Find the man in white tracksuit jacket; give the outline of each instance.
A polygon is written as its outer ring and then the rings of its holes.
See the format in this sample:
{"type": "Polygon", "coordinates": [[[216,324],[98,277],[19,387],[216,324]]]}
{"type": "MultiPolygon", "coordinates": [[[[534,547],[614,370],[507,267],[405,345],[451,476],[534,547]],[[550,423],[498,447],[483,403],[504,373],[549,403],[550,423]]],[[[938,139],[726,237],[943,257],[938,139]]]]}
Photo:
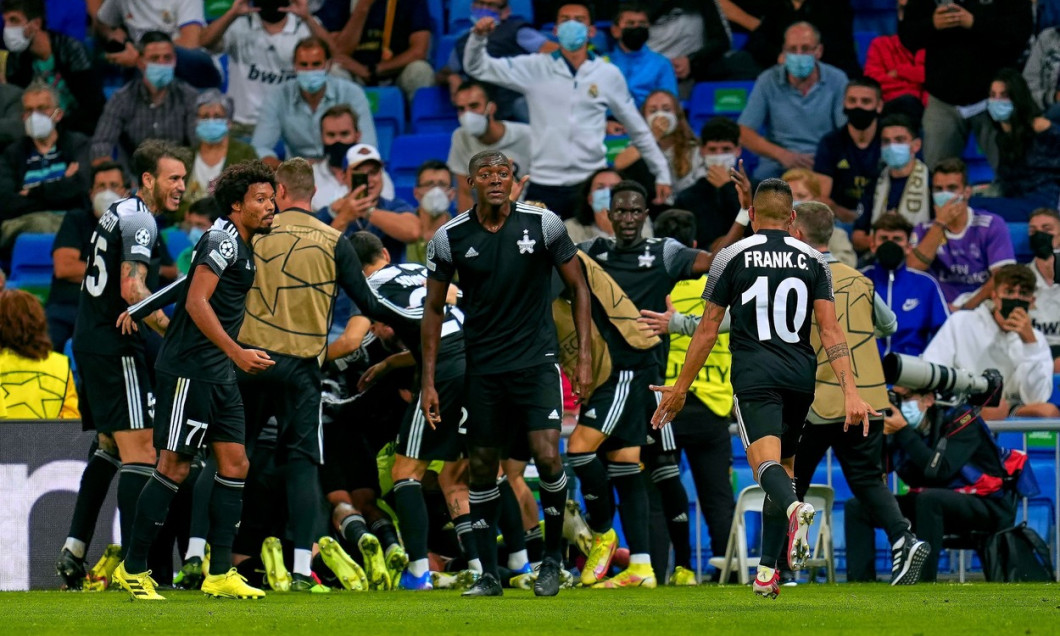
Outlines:
{"type": "Polygon", "coordinates": [[[998,268],[994,273],[995,286],[991,303],[984,303],[975,309],[954,312],[928,345],[922,357],[931,362],[967,370],[978,374],[990,368],[998,369],[1004,380],[1003,399],[1000,407],[983,409],[983,419],[1004,419],[1010,415],[1029,417],[1059,417],[1060,412],[1055,405],[1048,403],[1053,391],[1053,362],[1049,347],[1043,334],[1032,326],[1027,309],[1033,303],[1036,281],[1032,272],[1025,265],[1009,264],[998,268]]]}

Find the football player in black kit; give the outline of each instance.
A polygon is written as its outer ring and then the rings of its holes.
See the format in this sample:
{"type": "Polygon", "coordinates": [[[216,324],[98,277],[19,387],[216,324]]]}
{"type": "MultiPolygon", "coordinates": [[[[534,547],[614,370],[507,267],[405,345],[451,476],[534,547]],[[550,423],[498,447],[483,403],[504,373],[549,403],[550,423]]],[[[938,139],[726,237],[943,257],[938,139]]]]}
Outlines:
{"type": "MultiPolygon", "coordinates": [[[[250,242],[252,234],[269,232],[275,210],[273,172],[259,162],[246,162],[226,168],[215,184],[215,197],[227,216],[221,217],[196,245],[189,274],[179,288],[175,313],[156,363],[158,378],[158,424],[155,428],[155,445],[160,451],[159,463],[138,500],[131,545],[127,547],[125,558],[115,572],[115,580],[136,599],[162,600],[147,569],[147,555],[181,483],[187,478],[195,454],[208,442],[218,466],[210,501],[210,571],[202,583],[202,592],[218,598],[260,598],[265,593],[249,586],[232,566],[231,547],[241,515],[243,486],[249,464],[246,453],[243,403],[236,384],[235,366],[248,373],[259,372],[274,364],[265,352],[241,347],[235,341],[244,317],[246,295],[254,282],[255,268],[250,242]]],[[[136,305],[118,320],[126,332],[135,328],[136,305]]]]}
{"type": "MultiPolygon", "coordinates": [[[[579,422],[568,443],[568,460],[580,480],[594,542],[581,576],[582,585],[601,587],[655,587],[657,583],[649,555],[648,520],[648,497],[640,463],[650,420],[658,401],[649,386],[661,383],[667,347],[654,336],[655,345],[645,350],[631,346],[600,303],[593,303],[594,322],[605,339],[612,362],[612,374],[582,406],[579,422]],[[618,542],[612,525],[613,511],[612,483],[620,496],[623,526],[630,552],[629,568],[604,582],[618,542]],[[607,460],[606,469],[597,452],[602,449],[607,460]]],[[[643,239],[641,229],[648,216],[647,191],[636,181],[622,181],[611,188],[611,206],[608,215],[615,230],[615,238],[598,238],[579,245],[614,281],[638,309],[664,310],[667,294],[678,280],[699,278],[707,272],[714,257],[711,253],[686,247],[672,239],[643,239]]],[[[669,518],[688,513],[687,495],[681,484],[675,456],[669,455],[673,470],[660,464],[676,447],[669,427],[652,447],[666,447],[645,460],[646,467],[654,473],[668,476],[661,485],[669,518]],[[680,492],[674,498],[665,489],[672,485],[680,492]],[[668,509],[675,502],[677,510],[668,509]]]]}
{"type": "MultiPolygon", "coordinates": [[[[178,210],[185,187],[185,176],[191,159],[186,150],[159,140],[145,140],[133,154],[132,167],[139,177],[139,195],[118,200],[101,217],[90,239],[90,253],[81,290],[72,344],[75,359],[82,379],[81,412],[87,426],[97,429],[100,446],[83,473],[69,535],[55,567],[69,588],[80,589],[85,575],[83,563],[86,547],[111,481],[115,456],[120,456],[118,496],[123,549],[128,546],[137,497],[151,476],[156,457],[152,442],[153,397],[142,335],[121,333],[114,325],[122,311],[149,296],[148,284],[160,246],[154,215],[178,210]]],[[[170,320],[159,310],[148,317],[146,322],[159,333],[164,333],[170,320]]]]}
{"type": "Polygon", "coordinates": [[[758,186],[749,214],[756,234],[719,251],[711,267],[703,296],[706,301],[704,315],[688,347],[685,363],[673,387],[654,387],[663,396],[651,423],[657,428],[669,424],[684,405],[686,392],[714,345],[727,307],[731,314],[732,383],[735,395],[734,409],[748,461],[766,495],[763,511],[762,557],[753,586],[754,593],[774,599],[779,592],[779,572],[776,568],[787,524],[787,554],[792,570],[800,569],[808,555],[807,532],[815,513],[811,505],[797,501],[792,478],[796,445],[814,396],[817,361],[809,336],[811,311],[816,318],[821,340],[844,395],[847,427],[861,425],[866,436],[869,430],[869,413],[879,415],[859,395],[852,376],[849,350],[835,313],[830,269],[822,254],[789,235],[788,229],[795,216],[790,187],[780,179],[767,179],[758,186]]]}
{"type": "Polygon", "coordinates": [[[437,230],[427,248],[428,283],[422,323],[423,358],[421,404],[426,422],[434,428],[443,423],[436,378],[445,302],[450,281],[459,274],[465,312],[467,439],[470,454],[469,505],[484,574],[465,596],[501,596],[497,570],[496,531],[500,493],[496,482],[500,455],[519,436],[525,435],[538,470],[545,523],[545,553],[533,588],[536,596],[552,596],[559,592],[563,515],[566,502],[567,482],[558,449],[563,409],[557,338],[551,311],[553,270],[557,270],[572,298],[579,354],[572,385],[577,396],[591,383],[589,334],[591,317],[589,294],[574,246],[561,220],[551,211],[510,201],[514,177],[509,159],[500,152],[488,151],[474,155],[469,163],[468,183],[476,192],[476,205],[437,230]]]}

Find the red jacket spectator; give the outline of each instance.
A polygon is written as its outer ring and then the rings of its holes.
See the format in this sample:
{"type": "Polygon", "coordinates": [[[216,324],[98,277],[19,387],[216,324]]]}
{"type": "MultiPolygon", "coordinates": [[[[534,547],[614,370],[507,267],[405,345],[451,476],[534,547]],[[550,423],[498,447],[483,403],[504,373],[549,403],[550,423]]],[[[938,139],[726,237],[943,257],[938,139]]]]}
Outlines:
{"type": "Polygon", "coordinates": [[[924,89],[925,73],[925,50],[921,49],[914,54],[901,43],[897,34],[875,37],[870,44],[865,64],[865,75],[879,82],[882,88],[884,102],[889,101],[904,95],[911,95],[919,99],[926,105],[928,96],[924,89]]]}

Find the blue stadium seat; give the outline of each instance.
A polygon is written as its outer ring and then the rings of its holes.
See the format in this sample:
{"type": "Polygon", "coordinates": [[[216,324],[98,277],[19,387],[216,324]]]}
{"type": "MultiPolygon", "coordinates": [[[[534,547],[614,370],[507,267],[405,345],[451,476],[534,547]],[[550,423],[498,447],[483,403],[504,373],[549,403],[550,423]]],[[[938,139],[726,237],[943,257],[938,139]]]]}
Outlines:
{"type": "Polygon", "coordinates": [[[451,103],[448,88],[440,86],[419,88],[413,97],[411,111],[411,129],[415,134],[436,133],[450,133],[459,126],[456,110],[451,103]]]}
{"type": "Polygon", "coordinates": [[[171,227],[162,231],[163,238],[171,257],[176,260],[184,250],[194,247],[185,232],[178,227],[171,227]]]}
{"type": "Polygon", "coordinates": [[[392,142],[394,138],[403,133],[406,118],[404,97],[400,89],[392,86],[386,87],[372,87],[364,89],[370,103],[376,127],[379,151],[384,160],[388,160],[392,142]]]}
{"type": "Polygon", "coordinates": [[[981,159],[985,159],[985,155],[981,151],[979,147],[977,138],[972,133],[968,138],[965,148],[962,153],[962,157],[965,161],[969,161],[981,159]]]}
{"type": "Polygon", "coordinates": [[[703,82],[695,84],[689,103],[688,118],[694,132],[698,133],[705,122],[717,115],[723,115],[736,118],[744,108],[754,84],[754,81],[727,81],[723,82],[703,82]]]}
{"type": "MultiPolygon", "coordinates": [[[[448,27],[448,33],[461,33],[472,27],[470,18],[471,0],[452,0],[449,6],[448,27]]],[[[511,17],[520,17],[533,24],[534,18],[534,12],[532,0],[508,0],[511,8],[511,17]]]]}
{"type": "Polygon", "coordinates": [[[887,35],[895,33],[897,29],[897,12],[895,3],[890,0],[853,0],[852,5],[854,16],[853,24],[855,32],[862,31],[875,33],[879,35],[887,35]]]}
{"type": "Polygon", "coordinates": [[[1007,224],[1017,261],[1021,263],[1028,262],[1033,256],[1030,248],[1028,230],[1028,223],[1009,222],[1007,224]]]}
{"type": "Polygon", "coordinates": [[[451,135],[447,133],[402,135],[394,139],[391,156],[387,168],[394,182],[397,197],[405,200],[410,203],[414,203],[413,190],[415,183],[417,170],[422,163],[429,159],[437,159],[444,162],[448,157],[451,135]]]}
{"type": "Polygon", "coordinates": [[[14,243],[11,259],[11,269],[6,286],[12,288],[39,287],[49,288],[53,274],[52,247],[55,238],[54,234],[23,233],[17,236],[14,243]]]}
{"type": "Polygon", "coordinates": [[[975,160],[966,161],[968,170],[968,178],[969,184],[973,185],[986,184],[991,183],[994,179],[994,172],[987,159],[977,159],[975,160]]]}
{"type": "Polygon", "coordinates": [[[732,34],[732,50],[741,50],[746,44],[750,36],[744,33],[734,32],[732,34]]]}
{"type": "Polygon", "coordinates": [[[64,0],[60,2],[45,2],[45,18],[47,27],[50,31],[62,33],[78,41],[83,41],[87,38],[86,18],[87,12],[85,0],[64,0]]]}
{"type": "Polygon", "coordinates": [[[858,62],[861,67],[865,66],[866,59],[870,43],[878,34],[873,31],[859,31],[854,33],[855,45],[858,58],[858,62]]]}
{"type": "Polygon", "coordinates": [[[427,0],[428,10],[430,17],[432,40],[432,44],[436,44],[445,32],[445,16],[443,0],[427,0]]]}
{"type": "Polygon", "coordinates": [[[457,42],[462,34],[446,34],[439,37],[435,45],[433,57],[433,64],[436,71],[446,67],[450,56],[457,42]]]}

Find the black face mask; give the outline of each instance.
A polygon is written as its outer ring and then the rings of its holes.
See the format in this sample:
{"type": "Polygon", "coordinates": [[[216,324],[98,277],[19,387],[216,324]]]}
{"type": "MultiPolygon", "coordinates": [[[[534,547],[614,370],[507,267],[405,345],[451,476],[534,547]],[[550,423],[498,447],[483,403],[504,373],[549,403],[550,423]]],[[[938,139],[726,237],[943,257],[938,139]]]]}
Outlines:
{"type": "Polygon", "coordinates": [[[1031,250],[1035,257],[1042,259],[1046,259],[1052,256],[1054,252],[1053,245],[1053,235],[1045,232],[1036,232],[1030,235],[1029,240],[1031,250]]]}
{"type": "Polygon", "coordinates": [[[848,120],[849,124],[858,130],[864,130],[871,126],[873,122],[877,119],[878,113],[874,110],[859,108],[845,108],[844,113],[848,120]]]}
{"type": "Polygon", "coordinates": [[[259,8],[259,16],[263,22],[274,24],[283,21],[287,14],[279,9],[286,8],[289,4],[289,0],[255,0],[254,6],[259,8]]]}
{"type": "Polygon", "coordinates": [[[346,152],[354,145],[348,143],[340,142],[324,145],[324,153],[327,158],[328,162],[331,167],[339,169],[343,168],[345,162],[346,152]]]}
{"type": "Polygon", "coordinates": [[[903,248],[893,241],[886,241],[876,248],[875,258],[878,264],[882,267],[888,270],[896,270],[905,260],[905,254],[903,248]]]}
{"type": "Polygon", "coordinates": [[[1001,301],[1000,313],[1003,319],[1007,319],[1014,309],[1018,307],[1023,308],[1025,312],[1029,310],[1030,302],[1016,298],[1003,298],[1001,301]]]}
{"type": "Polygon", "coordinates": [[[626,48],[632,51],[638,51],[644,46],[648,39],[650,30],[646,27],[640,27],[630,27],[622,29],[621,34],[621,42],[626,48]]]}

